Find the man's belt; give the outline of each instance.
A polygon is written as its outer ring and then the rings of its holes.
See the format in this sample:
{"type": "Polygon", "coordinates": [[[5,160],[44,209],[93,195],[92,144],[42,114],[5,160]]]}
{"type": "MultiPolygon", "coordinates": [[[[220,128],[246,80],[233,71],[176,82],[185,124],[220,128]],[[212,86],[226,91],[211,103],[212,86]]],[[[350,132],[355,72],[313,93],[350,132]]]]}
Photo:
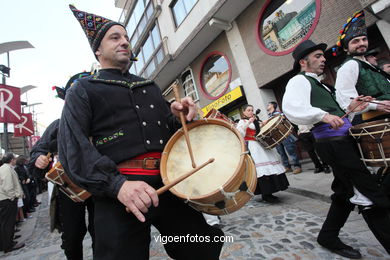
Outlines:
{"type": "Polygon", "coordinates": [[[137,160],[136,159],[132,159],[119,163],[117,167],[119,168],[136,169],[155,170],[159,169],[160,165],[160,160],[159,158],[147,157],[146,158],[137,160]]]}

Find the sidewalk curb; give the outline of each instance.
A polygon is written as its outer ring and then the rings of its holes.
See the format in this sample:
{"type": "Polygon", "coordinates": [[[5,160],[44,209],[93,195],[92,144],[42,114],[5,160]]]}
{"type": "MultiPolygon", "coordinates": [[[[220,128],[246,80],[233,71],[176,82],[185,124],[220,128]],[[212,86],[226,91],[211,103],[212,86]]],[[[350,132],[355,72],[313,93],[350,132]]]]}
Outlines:
{"type": "Polygon", "coordinates": [[[319,193],[303,189],[291,187],[291,186],[286,190],[285,191],[287,192],[303,196],[318,200],[328,203],[331,203],[331,201],[330,197],[319,193]]]}

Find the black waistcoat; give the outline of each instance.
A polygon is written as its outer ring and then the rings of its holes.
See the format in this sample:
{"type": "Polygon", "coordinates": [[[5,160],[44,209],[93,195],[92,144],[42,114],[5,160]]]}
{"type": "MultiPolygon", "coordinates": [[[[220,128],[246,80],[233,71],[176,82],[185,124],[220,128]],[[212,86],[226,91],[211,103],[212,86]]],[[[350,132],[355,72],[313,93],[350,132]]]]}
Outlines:
{"type": "Polygon", "coordinates": [[[85,89],[87,94],[92,116],[89,133],[93,144],[101,154],[107,156],[117,163],[147,152],[154,151],[162,151],[165,145],[173,133],[179,126],[166,101],[162,96],[161,91],[158,86],[151,81],[127,73],[123,74],[118,70],[110,69],[106,69],[91,77],[79,79],[78,84],[74,87],[81,87],[85,89]]]}

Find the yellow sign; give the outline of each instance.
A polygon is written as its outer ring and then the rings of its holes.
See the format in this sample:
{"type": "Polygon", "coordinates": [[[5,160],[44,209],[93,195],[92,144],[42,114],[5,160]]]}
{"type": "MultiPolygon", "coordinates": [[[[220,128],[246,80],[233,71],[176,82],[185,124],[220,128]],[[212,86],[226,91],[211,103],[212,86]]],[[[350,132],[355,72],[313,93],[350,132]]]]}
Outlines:
{"type": "Polygon", "coordinates": [[[243,94],[241,90],[241,87],[236,87],[235,89],[229,92],[213,102],[202,108],[202,111],[206,114],[212,109],[218,109],[226,105],[243,96],[243,94]]]}

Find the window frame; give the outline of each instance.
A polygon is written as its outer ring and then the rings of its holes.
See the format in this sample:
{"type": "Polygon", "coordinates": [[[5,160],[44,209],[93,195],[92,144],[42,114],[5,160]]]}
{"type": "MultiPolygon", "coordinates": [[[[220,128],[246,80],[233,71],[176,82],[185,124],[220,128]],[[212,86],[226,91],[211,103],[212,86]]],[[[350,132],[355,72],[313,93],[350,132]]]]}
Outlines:
{"type": "Polygon", "coordinates": [[[199,99],[199,95],[196,84],[192,69],[190,67],[183,72],[181,73],[180,78],[181,85],[182,85],[185,96],[187,96],[191,97],[191,95],[188,95],[187,90],[186,92],[185,83],[188,81],[183,81],[182,78],[186,73],[190,73],[188,74],[191,75],[191,79],[193,84],[194,91],[190,92],[189,94],[195,93],[196,99],[192,100],[195,102],[197,102],[201,99],[199,99]]]}
{"type": "Polygon", "coordinates": [[[315,0],[316,8],[316,14],[311,27],[305,36],[291,48],[280,52],[276,52],[271,50],[267,48],[265,43],[263,41],[260,29],[261,29],[262,24],[261,24],[265,14],[265,12],[270,4],[271,4],[272,0],[267,0],[263,6],[258,16],[257,21],[255,28],[255,30],[256,40],[260,48],[267,54],[273,56],[281,56],[286,55],[294,51],[297,46],[302,42],[309,39],[312,34],[315,30],[320,18],[321,14],[321,0],[315,0]]]}
{"type": "MultiPolygon", "coordinates": [[[[138,1],[143,1],[145,7],[141,15],[139,20],[136,25],[134,30],[130,36],[129,34],[129,39],[130,43],[132,43],[135,36],[137,33],[137,38],[135,41],[133,46],[136,45],[139,40],[139,38],[143,33],[151,17],[148,17],[147,10],[148,12],[149,5],[153,5],[152,6],[154,12],[155,8],[154,4],[152,0],[138,0],[137,2],[138,4],[138,1]],[[142,31],[140,32],[138,32],[139,27],[141,22],[144,17],[146,17],[148,18],[145,21],[145,25],[142,31]]],[[[132,17],[135,13],[132,13],[132,14],[129,18],[126,25],[126,31],[128,27],[128,25],[132,17]]]]}
{"type": "MultiPolygon", "coordinates": [[[[146,68],[151,64],[149,63],[154,62],[155,70],[161,62],[160,60],[160,63],[158,63],[156,54],[162,49],[165,57],[165,53],[163,49],[163,41],[157,21],[155,21],[154,26],[148,32],[148,36],[142,44],[136,56],[139,57],[141,53],[142,56],[139,58],[141,58],[143,62],[143,66],[142,68],[138,68],[138,66],[133,64],[132,66],[135,66],[136,75],[145,75],[146,68]],[[153,46],[154,48],[153,51],[147,61],[144,59],[144,55],[143,48],[150,36],[152,40],[151,42],[153,46]],[[156,47],[152,32],[156,27],[158,31],[158,35],[160,38],[160,42],[156,47]]],[[[149,76],[151,75],[147,75],[147,77],[149,76]]]]}
{"type": "Polygon", "coordinates": [[[186,19],[194,8],[198,2],[200,0],[196,0],[194,4],[191,8],[191,9],[187,11],[184,2],[186,0],[172,0],[169,5],[169,9],[170,8],[174,24],[177,29],[186,19]],[[177,21],[173,7],[175,6],[178,1],[183,1],[184,10],[186,11],[185,17],[183,19],[179,24],[177,21]]]}
{"type": "Polygon", "coordinates": [[[219,98],[225,94],[229,88],[232,76],[232,67],[230,61],[227,56],[223,53],[219,51],[214,51],[209,53],[203,61],[201,67],[199,75],[199,80],[201,88],[200,88],[203,95],[207,98],[213,100],[215,100],[219,98]],[[219,55],[225,58],[226,61],[228,65],[228,69],[229,73],[228,80],[224,89],[218,96],[211,96],[208,92],[204,85],[203,80],[203,70],[206,64],[210,57],[214,56],[215,55],[219,55]]]}

